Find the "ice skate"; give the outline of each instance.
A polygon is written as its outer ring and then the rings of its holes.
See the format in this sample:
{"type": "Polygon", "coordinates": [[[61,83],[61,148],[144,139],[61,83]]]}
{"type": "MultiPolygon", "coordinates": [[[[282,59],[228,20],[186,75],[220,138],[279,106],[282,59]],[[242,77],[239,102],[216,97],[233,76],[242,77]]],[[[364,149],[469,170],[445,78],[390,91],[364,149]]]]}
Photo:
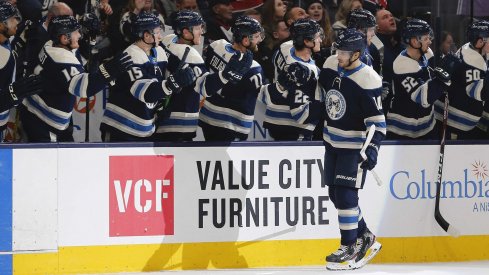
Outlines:
{"type": "Polygon", "coordinates": [[[380,250],[382,246],[376,239],[375,235],[367,229],[361,237],[357,239],[357,244],[359,251],[356,258],[355,269],[361,268],[369,262],[380,250]]]}
{"type": "Polygon", "coordinates": [[[359,252],[359,247],[357,242],[347,246],[342,244],[338,249],[338,250],[334,252],[330,255],[325,258],[327,263],[326,268],[329,270],[350,270],[355,269],[357,256],[359,252]]]}

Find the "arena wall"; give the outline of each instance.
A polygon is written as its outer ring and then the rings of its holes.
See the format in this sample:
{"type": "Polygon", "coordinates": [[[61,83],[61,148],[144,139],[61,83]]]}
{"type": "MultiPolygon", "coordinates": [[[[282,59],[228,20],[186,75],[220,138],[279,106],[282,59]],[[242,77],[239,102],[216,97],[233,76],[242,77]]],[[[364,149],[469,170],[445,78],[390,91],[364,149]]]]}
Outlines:
{"type": "MultiPolygon", "coordinates": [[[[205,143],[196,142],[189,145],[168,146],[149,143],[133,144],[77,144],[0,146],[0,274],[58,274],[103,273],[167,270],[323,265],[325,256],[339,246],[337,213],[328,196],[327,188],[322,182],[324,149],[320,142],[300,143],[244,143],[210,146],[205,143]]],[[[427,145],[383,145],[376,170],[383,182],[380,187],[369,173],[365,189],[359,193],[362,213],[372,231],[377,234],[384,247],[375,260],[379,263],[406,262],[431,262],[489,260],[489,230],[489,145],[448,145],[446,149],[441,208],[444,217],[462,232],[459,238],[449,237],[433,219],[436,171],[439,155],[439,145],[427,145]]]]}

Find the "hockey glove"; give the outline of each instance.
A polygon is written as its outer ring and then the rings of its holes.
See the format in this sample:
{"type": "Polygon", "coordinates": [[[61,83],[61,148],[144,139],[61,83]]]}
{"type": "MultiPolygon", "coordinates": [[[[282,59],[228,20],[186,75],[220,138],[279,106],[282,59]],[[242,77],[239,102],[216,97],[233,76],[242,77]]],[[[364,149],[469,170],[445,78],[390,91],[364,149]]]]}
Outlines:
{"type": "Polygon", "coordinates": [[[232,56],[223,70],[222,73],[223,78],[230,82],[234,84],[238,83],[249,70],[251,67],[253,59],[253,54],[249,51],[245,52],[247,53],[241,54],[235,54],[232,56]]]}
{"type": "Polygon", "coordinates": [[[40,75],[33,75],[33,76],[22,78],[12,83],[8,87],[8,92],[11,97],[7,97],[10,102],[8,105],[15,106],[19,104],[22,100],[24,98],[31,95],[39,93],[43,91],[43,80],[40,75]]]}
{"type": "Polygon", "coordinates": [[[391,88],[390,83],[386,81],[383,81],[382,84],[382,91],[381,98],[383,102],[388,96],[389,96],[391,88]]]}
{"type": "Polygon", "coordinates": [[[294,83],[296,87],[297,88],[301,88],[301,87],[306,85],[311,78],[312,77],[312,73],[310,69],[306,66],[298,62],[294,62],[287,67],[286,71],[290,82],[294,83]]]}
{"type": "Polygon", "coordinates": [[[451,78],[450,74],[440,67],[435,67],[432,72],[433,73],[432,78],[433,80],[438,81],[446,90],[451,84],[451,78]]]}
{"type": "Polygon", "coordinates": [[[456,70],[456,69],[462,62],[458,57],[452,54],[447,54],[440,62],[439,67],[446,71],[450,76],[452,76],[456,70]]]}
{"type": "Polygon", "coordinates": [[[183,89],[181,88],[189,86],[196,80],[196,76],[192,68],[187,64],[186,64],[181,68],[177,69],[174,74],[169,75],[165,82],[166,88],[172,92],[170,93],[178,93],[183,89]]]}
{"type": "Polygon", "coordinates": [[[285,67],[284,71],[280,72],[278,76],[278,82],[284,89],[289,90],[294,90],[299,89],[303,86],[307,84],[310,79],[312,75],[311,70],[306,66],[298,62],[295,62],[285,67]]]}
{"type": "Polygon", "coordinates": [[[80,20],[80,24],[82,27],[82,34],[90,39],[96,38],[95,37],[100,34],[101,30],[101,22],[99,18],[93,13],[85,13],[80,20]]]}
{"type": "Polygon", "coordinates": [[[372,170],[376,165],[377,164],[378,148],[376,144],[370,143],[367,147],[365,151],[365,156],[366,154],[367,159],[363,161],[362,165],[361,163],[361,168],[364,169],[372,170]]]}
{"type": "Polygon", "coordinates": [[[104,63],[99,66],[99,70],[106,81],[108,83],[116,79],[123,73],[130,69],[133,65],[133,61],[132,61],[130,56],[125,52],[121,53],[123,54],[118,55],[111,60],[104,63]]]}

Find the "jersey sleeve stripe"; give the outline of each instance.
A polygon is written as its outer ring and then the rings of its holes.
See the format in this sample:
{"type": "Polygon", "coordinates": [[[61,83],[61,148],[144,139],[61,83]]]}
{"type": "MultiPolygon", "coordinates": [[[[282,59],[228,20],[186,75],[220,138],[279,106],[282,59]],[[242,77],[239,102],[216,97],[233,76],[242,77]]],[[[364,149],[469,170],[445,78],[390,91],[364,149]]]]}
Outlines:
{"type": "Polygon", "coordinates": [[[475,81],[467,86],[466,89],[467,95],[470,97],[475,99],[479,101],[482,101],[481,94],[483,86],[483,81],[481,80],[477,80],[479,81],[475,81]]]}
{"type": "Polygon", "coordinates": [[[145,98],[145,94],[148,88],[152,83],[158,81],[155,79],[142,79],[134,82],[130,90],[131,93],[134,97],[143,102],[146,103],[145,98]]]}
{"type": "Polygon", "coordinates": [[[88,77],[88,73],[80,73],[80,74],[73,76],[70,82],[69,87],[69,92],[74,95],[78,97],[85,98],[87,97],[88,77]]]}

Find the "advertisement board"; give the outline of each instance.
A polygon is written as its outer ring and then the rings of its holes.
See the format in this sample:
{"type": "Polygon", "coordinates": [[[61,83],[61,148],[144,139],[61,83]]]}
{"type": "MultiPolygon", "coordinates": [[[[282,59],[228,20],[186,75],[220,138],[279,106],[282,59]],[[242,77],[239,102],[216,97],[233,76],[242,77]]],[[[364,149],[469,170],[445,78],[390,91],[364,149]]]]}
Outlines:
{"type": "MultiPolygon", "coordinates": [[[[329,198],[328,188],[324,183],[324,148],[318,143],[297,143],[293,145],[270,143],[255,144],[250,143],[227,146],[149,147],[104,146],[21,149],[11,149],[12,225],[11,235],[14,270],[30,273],[36,251],[48,258],[53,265],[49,272],[69,273],[86,272],[109,272],[171,269],[251,267],[285,265],[323,264],[325,253],[337,248],[339,236],[337,212],[329,198]],[[102,263],[99,255],[108,254],[102,263]],[[296,258],[288,256],[299,252],[296,258]]],[[[376,260],[383,262],[404,261],[448,261],[489,259],[486,249],[489,232],[489,170],[489,145],[450,145],[446,147],[444,172],[441,193],[441,210],[445,218],[463,234],[459,239],[450,238],[436,223],[433,218],[439,145],[391,145],[381,147],[376,171],[384,184],[380,187],[369,172],[364,189],[359,192],[361,210],[368,226],[384,244],[383,253],[376,260]],[[466,254],[467,246],[474,252],[466,254]]],[[[9,162],[2,159],[1,188],[6,189],[4,172],[9,162]]],[[[0,214],[9,213],[8,204],[4,204],[0,214]]],[[[2,200],[8,199],[8,192],[1,193],[2,200]]],[[[2,232],[0,238],[6,239],[9,232],[2,232]]]]}

